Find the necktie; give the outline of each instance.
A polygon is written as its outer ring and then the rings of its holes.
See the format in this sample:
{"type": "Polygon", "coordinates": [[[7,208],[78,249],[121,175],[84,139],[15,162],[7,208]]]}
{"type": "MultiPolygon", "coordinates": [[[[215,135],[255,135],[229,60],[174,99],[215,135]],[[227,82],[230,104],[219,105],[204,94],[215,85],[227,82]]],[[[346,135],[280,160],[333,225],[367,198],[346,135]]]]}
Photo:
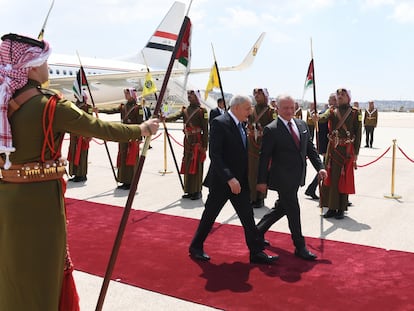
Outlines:
{"type": "Polygon", "coordinates": [[[240,132],[240,136],[241,135],[244,146],[245,148],[246,146],[246,134],[243,128],[243,126],[241,122],[240,123],[239,121],[238,126],[240,132]]]}
{"type": "Polygon", "coordinates": [[[299,138],[293,128],[292,125],[291,121],[288,122],[289,130],[290,132],[296,145],[299,150],[300,147],[300,142],[299,138]]]}

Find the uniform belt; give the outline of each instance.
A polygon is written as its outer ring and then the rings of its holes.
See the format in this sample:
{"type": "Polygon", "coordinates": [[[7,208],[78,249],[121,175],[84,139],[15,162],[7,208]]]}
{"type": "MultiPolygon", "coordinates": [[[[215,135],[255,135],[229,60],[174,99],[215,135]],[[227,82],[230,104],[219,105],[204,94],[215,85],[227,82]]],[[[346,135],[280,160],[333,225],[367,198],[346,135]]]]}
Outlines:
{"type": "Polygon", "coordinates": [[[193,130],[184,130],[184,132],[186,135],[190,134],[194,134],[201,133],[201,129],[197,129],[193,130]]]}
{"type": "Polygon", "coordinates": [[[39,162],[33,162],[22,164],[14,164],[7,170],[0,168],[0,181],[12,183],[30,183],[47,181],[61,179],[66,172],[66,160],[61,159],[61,160],[52,161],[47,161],[43,163],[39,162]]]}
{"type": "Polygon", "coordinates": [[[350,144],[354,142],[354,139],[346,138],[338,138],[334,136],[328,136],[329,141],[333,142],[335,145],[339,145],[344,146],[342,145],[350,144]]]}

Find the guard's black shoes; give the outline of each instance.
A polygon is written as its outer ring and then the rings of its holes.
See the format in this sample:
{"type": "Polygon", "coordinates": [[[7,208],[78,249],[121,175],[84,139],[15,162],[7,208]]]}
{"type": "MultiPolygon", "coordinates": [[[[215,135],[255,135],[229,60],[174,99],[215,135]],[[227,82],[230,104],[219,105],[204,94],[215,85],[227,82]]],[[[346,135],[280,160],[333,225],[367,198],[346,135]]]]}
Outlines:
{"type": "Polygon", "coordinates": [[[339,210],[335,216],[335,219],[343,219],[344,217],[344,212],[343,210],[339,210]]]}
{"type": "Polygon", "coordinates": [[[325,218],[331,218],[336,216],[337,214],[337,210],[330,209],[322,216],[325,218]]]}

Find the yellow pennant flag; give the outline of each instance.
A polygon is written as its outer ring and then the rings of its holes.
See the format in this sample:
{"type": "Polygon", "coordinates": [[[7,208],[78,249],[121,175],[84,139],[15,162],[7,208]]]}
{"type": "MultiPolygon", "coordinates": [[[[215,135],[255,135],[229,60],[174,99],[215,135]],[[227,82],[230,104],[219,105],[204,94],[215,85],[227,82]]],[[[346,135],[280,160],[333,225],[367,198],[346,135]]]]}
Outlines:
{"type": "Polygon", "coordinates": [[[155,93],[157,90],[157,88],[153,79],[150,72],[148,72],[145,77],[145,80],[142,92],[142,97],[155,93]]]}
{"type": "Polygon", "coordinates": [[[212,88],[219,88],[220,86],[218,75],[218,70],[216,64],[216,62],[212,67],[209,78],[208,83],[205,90],[205,101],[208,97],[208,93],[214,89],[212,88]]]}

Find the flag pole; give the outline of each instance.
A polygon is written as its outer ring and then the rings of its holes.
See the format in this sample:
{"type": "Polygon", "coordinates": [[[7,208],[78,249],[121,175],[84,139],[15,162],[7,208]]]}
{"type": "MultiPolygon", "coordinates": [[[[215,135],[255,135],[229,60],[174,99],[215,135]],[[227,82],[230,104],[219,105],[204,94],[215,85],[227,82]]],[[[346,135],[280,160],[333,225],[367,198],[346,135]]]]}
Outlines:
{"type": "Polygon", "coordinates": [[[224,94],[223,88],[220,75],[219,70],[216,59],[214,48],[212,43],[211,43],[213,55],[214,61],[214,65],[216,68],[217,75],[220,88],[221,94],[223,99],[225,110],[227,110],[227,107],[224,94]]]}
{"type": "Polygon", "coordinates": [[[53,0],[51,4],[45,19],[43,24],[41,30],[38,35],[38,40],[43,40],[44,34],[44,33],[49,16],[54,5],[54,2],[56,1],[53,0]]]}
{"type": "MultiPolygon", "coordinates": [[[[104,303],[105,297],[116,261],[130,212],[144,164],[151,139],[151,135],[146,137],[142,152],[135,170],[128,197],[123,213],[118,230],[105,275],[95,311],[101,311],[104,303]]],[[[162,101],[165,94],[169,78],[171,74],[174,62],[188,25],[190,24],[190,20],[187,15],[186,15],[180,29],[178,37],[167,69],[156,105],[154,111],[154,116],[159,116],[162,101]]]]}
{"type": "MultiPolygon", "coordinates": [[[[313,97],[315,108],[315,114],[317,115],[318,113],[316,97],[316,88],[315,69],[314,71],[315,66],[314,62],[313,53],[312,38],[310,38],[311,55],[311,59],[313,63],[312,69],[313,73],[313,97]]],[[[314,121],[315,125],[316,143],[316,148],[319,155],[319,128],[318,121],[314,121]]]]}
{"type": "MultiPolygon", "coordinates": [[[[184,192],[184,185],[180,172],[177,162],[176,158],[171,141],[168,131],[165,121],[163,121],[164,131],[165,131],[165,135],[169,144],[170,150],[172,154],[174,163],[176,168],[177,173],[183,190],[184,192]]],[[[147,72],[150,73],[150,70],[147,64],[144,53],[145,52],[141,51],[143,59],[147,69],[147,72]]],[[[158,97],[155,91],[154,95],[157,102],[158,101],[158,97]]]]}
{"type": "MultiPolygon", "coordinates": [[[[85,79],[85,80],[89,95],[90,96],[93,108],[97,108],[96,107],[92,94],[86,75],[84,71],[78,51],[76,51],[79,61],[80,66],[81,74],[85,79]]],[[[104,139],[104,144],[110,165],[112,170],[113,176],[116,182],[118,182],[111,157],[109,151],[107,144],[107,143],[104,139]]],[[[98,113],[99,112],[95,111],[96,117],[99,119],[98,113]]]]}

